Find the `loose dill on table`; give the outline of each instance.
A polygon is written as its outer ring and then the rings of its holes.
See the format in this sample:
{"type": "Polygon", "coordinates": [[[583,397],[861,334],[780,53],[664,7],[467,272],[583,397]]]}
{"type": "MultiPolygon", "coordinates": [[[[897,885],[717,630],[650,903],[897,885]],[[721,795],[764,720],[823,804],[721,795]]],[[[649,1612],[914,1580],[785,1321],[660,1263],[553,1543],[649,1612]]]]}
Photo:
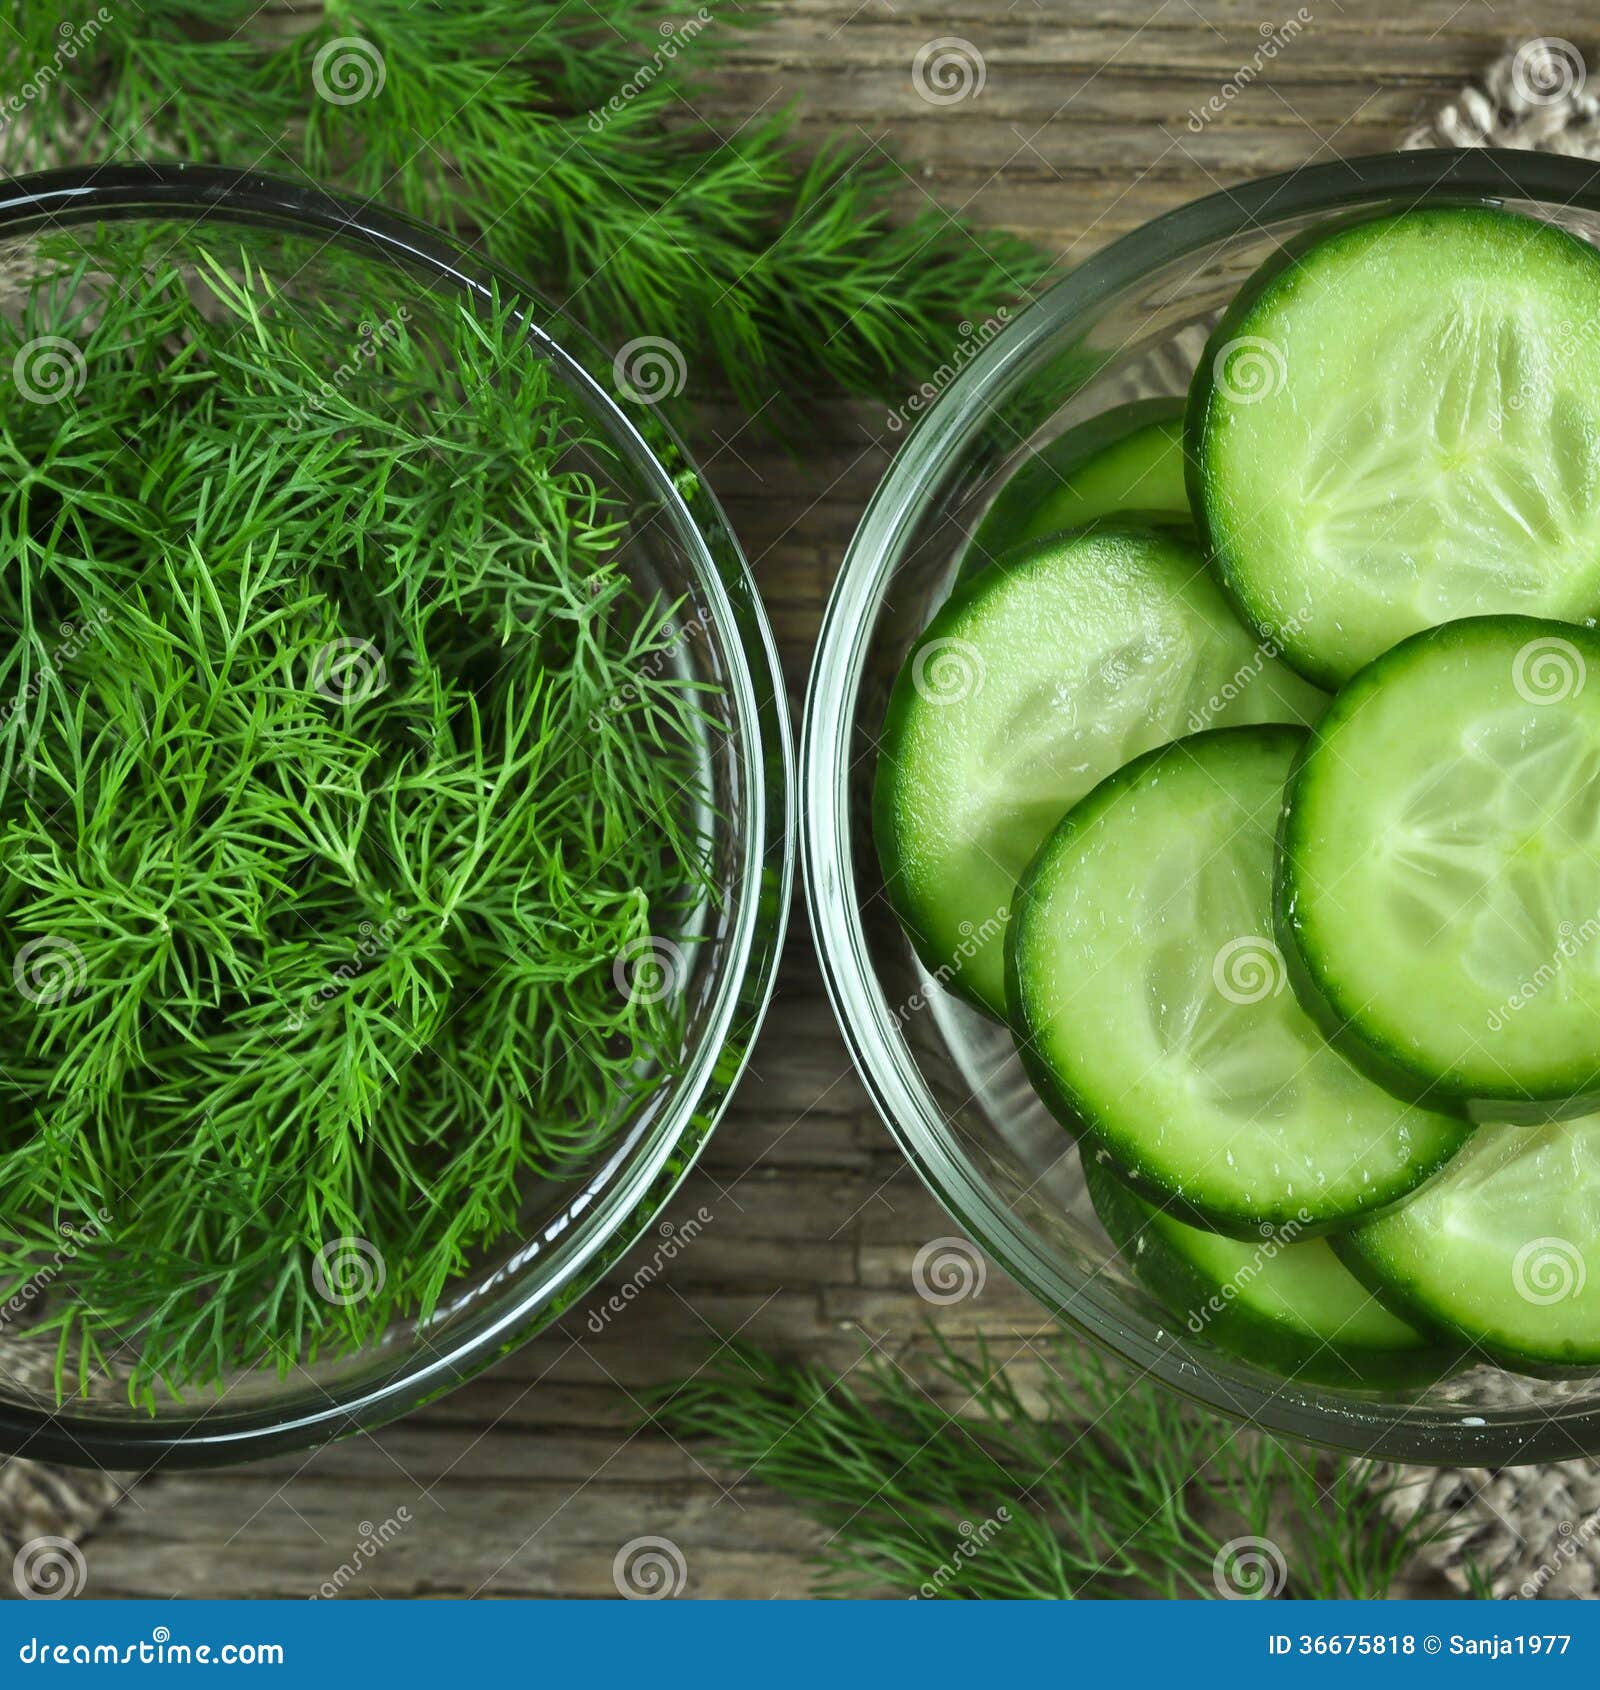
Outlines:
{"type": "Polygon", "coordinates": [[[712,698],[672,664],[674,605],[641,596],[620,561],[626,514],[603,480],[605,449],[503,305],[384,323],[381,347],[346,380],[362,277],[341,289],[336,252],[316,259],[324,297],[288,302],[249,249],[121,230],[73,261],[69,242],[0,331],[0,366],[17,374],[0,407],[0,940],[13,976],[0,1000],[0,1302],[26,1290],[35,1331],[54,1332],[58,1396],[113,1367],[135,1400],[367,1345],[398,1316],[425,1316],[483,1248],[514,1229],[529,1182],[579,1171],[679,1053],[682,1013],[675,993],[626,990],[633,959],[686,928],[711,886],[700,743],[712,698]]]}
{"type": "Polygon", "coordinates": [[[652,1395],[648,1421],[744,1480],[762,1482],[803,1509],[819,1527],[814,1557],[818,1595],[1002,1600],[1287,1598],[1372,1600],[1387,1597],[1420,1550],[1453,1541],[1469,1596],[1487,1594],[1487,1576],[1464,1550],[1461,1524],[1421,1502],[1423,1484],[1404,1470],[1323,1452],[1220,1420],[1150,1379],[1108,1363],[1086,1346],[1063,1334],[1025,1343],[1014,1359],[1030,1378],[1030,1396],[981,1342],[974,1356],[943,1343],[917,1374],[875,1354],[841,1376],[743,1344],[725,1345],[707,1368],[652,1395]]]}
{"type": "Polygon", "coordinates": [[[254,0],[148,0],[110,25],[86,18],[65,43],[55,10],[22,6],[0,34],[0,88],[34,87],[38,97],[0,130],[0,170],[136,160],[220,163],[325,184],[458,229],[613,346],[639,336],[667,336],[683,354],[692,398],[719,381],[760,424],[782,423],[796,395],[831,387],[897,401],[1003,303],[1024,297],[1048,270],[1047,256],[1014,233],[976,227],[930,199],[876,138],[864,146],[853,130],[805,156],[794,108],[774,103],[720,127],[701,114],[717,110],[713,74],[757,35],[751,14],[717,3],[689,8],[628,0],[334,0],[287,20],[254,0]]]}

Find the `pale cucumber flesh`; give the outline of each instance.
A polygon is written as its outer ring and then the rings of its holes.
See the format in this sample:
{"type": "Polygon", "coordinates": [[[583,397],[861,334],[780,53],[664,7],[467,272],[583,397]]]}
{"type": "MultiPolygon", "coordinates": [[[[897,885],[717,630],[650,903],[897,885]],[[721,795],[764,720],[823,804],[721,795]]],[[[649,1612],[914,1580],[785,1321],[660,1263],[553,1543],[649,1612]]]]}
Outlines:
{"type": "Polygon", "coordinates": [[[1477,1345],[1485,1355],[1516,1367],[1580,1367],[1600,1364],[1600,1115],[1538,1126],[1483,1126],[1453,1164],[1405,1206],[1345,1236],[1339,1246],[1360,1275],[1406,1312],[1477,1345]]]}
{"type": "Polygon", "coordinates": [[[1137,1268],[1165,1267],[1151,1276],[1164,1293],[1182,1286],[1184,1305],[1174,1310],[1192,1334],[1244,1313],[1284,1337],[1303,1341],[1309,1354],[1322,1344],[1350,1351],[1404,1352],[1422,1347],[1424,1340],[1414,1327],[1391,1312],[1344,1266],[1325,1237],[1241,1240],[1194,1227],[1123,1186],[1116,1176],[1091,1160],[1084,1171],[1096,1209],[1114,1240],[1137,1268]]]}
{"type": "Polygon", "coordinates": [[[1003,938],[1016,881],[1044,837],[1078,798],[1126,761],[1201,724],[1315,719],[1325,697],[1258,648],[1232,615],[1193,545],[1174,535],[1107,528],[1051,538],[984,572],[940,610],[902,668],[886,716],[874,791],[874,830],[889,899],[939,982],[997,1017],[1006,1015],[1003,938]]]}
{"type": "Polygon", "coordinates": [[[1332,687],[1413,631],[1459,617],[1504,612],[1587,620],[1600,610],[1600,333],[1595,332],[1600,253],[1550,224],[1490,209],[1455,207],[1402,213],[1323,234],[1242,295],[1217,329],[1201,366],[1189,421],[1195,507],[1240,610],[1305,673],[1332,687]]]}
{"type": "Polygon", "coordinates": [[[1315,1231],[1351,1222],[1402,1197],[1446,1161],[1470,1131],[1464,1124],[1394,1098],[1334,1051],[1288,989],[1284,961],[1270,936],[1274,834],[1285,777],[1306,735],[1290,727],[1205,731],[1125,767],[1074,809],[1042,848],[1023,884],[1011,946],[1010,999],[1020,1052],[1041,1092],[1068,1125],[1091,1136],[1153,1197],[1182,1204],[1186,1218],[1247,1234],[1260,1225],[1315,1231]]]}
{"type": "Polygon", "coordinates": [[[1356,1056],[1398,1089],[1485,1119],[1585,1113],[1600,1085],[1600,639],[1587,630],[1537,619],[1491,618],[1457,622],[1408,639],[1345,688],[1316,732],[1288,793],[1279,886],[1281,938],[1300,966],[1297,977],[1310,1006],[1356,1056]]]}

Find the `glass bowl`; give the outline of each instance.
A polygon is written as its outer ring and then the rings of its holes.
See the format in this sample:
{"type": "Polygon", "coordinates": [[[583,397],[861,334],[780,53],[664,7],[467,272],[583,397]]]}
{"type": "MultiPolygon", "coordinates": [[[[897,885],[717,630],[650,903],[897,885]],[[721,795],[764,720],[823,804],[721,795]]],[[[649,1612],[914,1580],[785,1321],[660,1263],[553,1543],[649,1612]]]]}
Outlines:
{"type": "Polygon", "coordinates": [[[1585,162],[1522,151],[1434,151],[1347,160],[1250,183],[1163,215],[1089,259],[995,336],[941,366],[948,380],[909,436],[859,524],[828,607],[809,687],[802,755],[802,837],[809,909],[828,990],[852,1053],[881,1115],[920,1175],[967,1234],[1058,1318],[1134,1366],[1219,1411],[1297,1437],[1381,1458],[1428,1463],[1497,1465],[1561,1459],[1600,1450],[1600,1376],[1553,1381],[1480,1366],[1417,1393],[1293,1383],[1186,1331],[1130,1276],[1092,1212],[1072,1140],[1032,1093],[1005,1029],[958,1001],[918,961],[886,902],[871,833],[871,794],[889,690],[910,647],[950,591],[961,547],[996,490],[1019,465],[1063,430],[1127,400],[1184,393],[1209,330],[1244,279],[1285,240],[1328,216],[1447,202],[1494,203],[1557,222],[1600,244],[1600,180],[1585,162]]]}
{"type": "MultiPolygon", "coordinates": [[[[718,686],[697,754],[707,772],[711,851],[721,907],[701,912],[699,933],[670,987],[682,995],[682,1043],[650,1092],[597,1151],[525,1190],[518,1231],[482,1251],[471,1274],[448,1287],[431,1318],[394,1324],[368,1348],[290,1371],[245,1371],[153,1407],[133,1406],[117,1366],[95,1374],[58,1404],[50,1383],[54,1344],[30,1332],[30,1304],[71,1283],[72,1241],[0,1313],[0,1448],[15,1455],[115,1468],[219,1463],[304,1446],[382,1422],[454,1387],[544,1327],[587,1291],[648,1228],[693,1163],[738,1080],[771,993],[792,881],[791,751],[785,699],[770,632],[749,571],[722,511],[650,400],[672,386],[667,342],[632,343],[650,356],[615,362],[551,315],[517,283],[436,234],[313,190],[227,169],[127,167],[44,174],[0,185],[0,311],[12,314],[44,267],[58,274],[88,240],[101,252],[125,238],[181,267],[208,249],[256,264],[277,281],[288,309],[349,309],[350,358],[305,393],[308,415],[339,385],[374,380],[387,324],[400,320],[421,335],[443,310],[487,307],[493,294],[514,312],[527,359],[547,363],[608,450],[604,481],[624,506],[623,552],[630,575],[682,605],[668,661],[689,678],[718,686]]],[[[52,403],[74,379],[72,348],[59,346],[25,372],[8,372],[24,400],[52,403]]],[[[92,263],[78,285],[90,299],[105,275],[92,263]]],[[[0,370],[0,403],[20,402],[6,386],[0,370]]]]}

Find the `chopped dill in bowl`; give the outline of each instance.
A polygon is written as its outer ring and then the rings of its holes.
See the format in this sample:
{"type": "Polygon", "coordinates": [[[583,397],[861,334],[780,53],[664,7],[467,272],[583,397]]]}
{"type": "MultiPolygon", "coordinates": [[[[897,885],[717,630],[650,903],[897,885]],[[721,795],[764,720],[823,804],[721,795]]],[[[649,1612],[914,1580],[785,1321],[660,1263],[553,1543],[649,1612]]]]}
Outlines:
{"type": "Polygon", "coordinates": [[[707,688],[674,660],[678,606],[638,581],[623,505],[605,483],[606,446],[506,307],[385,308],[362,298],[372,273],[319,256],[327,284],[309,305],[229,238],[174,249],[158,224],[52,245],[0,325],[0,615],[0,940],[13,974],[0,998],[0,1300],[49,1277],[27,1318],[54,1338],[56,1398],[109,1369],[141,1403],[263,1366],[280,1372],[376,1342],[395,1318],[425,1318],[483,1248],[515,1230],[527,1183],[581,1170],[677,1057],[696,921],[715,896],[703,765],[707,688]]]}

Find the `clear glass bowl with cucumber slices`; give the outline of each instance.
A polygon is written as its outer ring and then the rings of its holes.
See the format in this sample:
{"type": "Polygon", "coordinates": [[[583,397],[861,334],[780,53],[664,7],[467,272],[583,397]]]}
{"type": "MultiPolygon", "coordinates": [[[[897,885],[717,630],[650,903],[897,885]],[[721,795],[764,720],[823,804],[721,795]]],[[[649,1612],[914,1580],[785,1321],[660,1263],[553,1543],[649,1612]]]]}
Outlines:
{"type": "Polygon", "coordinates": [[[881,1115],[958,1224],[1050,1310],[1140,1368],[1218,1409],[1286,1433],[1384,1458],[1457,1464],[1561,1459],[1600,1450],[1600,192],[1587,165],[1530,153],[1430,152],[1341,162],[1239,187],[1157,219],[1072,272],[967,366],[909,438],[862,521],[833,595],[810,684],[803,772],[808,899],[830,995],[881,1115]]]}

